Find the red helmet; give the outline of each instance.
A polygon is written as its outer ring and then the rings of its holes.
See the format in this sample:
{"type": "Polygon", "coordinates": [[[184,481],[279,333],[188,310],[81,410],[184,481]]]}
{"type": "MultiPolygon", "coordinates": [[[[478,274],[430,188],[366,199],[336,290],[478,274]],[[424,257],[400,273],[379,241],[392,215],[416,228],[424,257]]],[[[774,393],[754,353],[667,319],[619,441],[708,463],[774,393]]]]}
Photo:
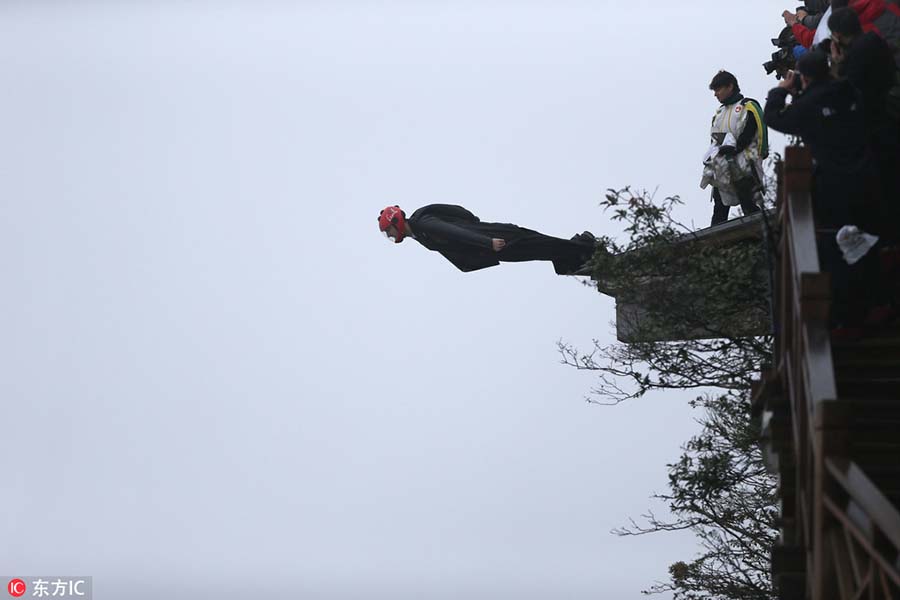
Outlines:
{"type": "Polygon", "coordinates": [[[378,220],[379,224],[379,228],[386,236],[391,237],[388,233],[388,229],[393,225],[396,229],[397,233],[396,237],[393,237],[395,243],[400,243],[405,237],[407,233],[407,227],[405,214],[397,205],[387,207],[381,211],[378,220]]]}

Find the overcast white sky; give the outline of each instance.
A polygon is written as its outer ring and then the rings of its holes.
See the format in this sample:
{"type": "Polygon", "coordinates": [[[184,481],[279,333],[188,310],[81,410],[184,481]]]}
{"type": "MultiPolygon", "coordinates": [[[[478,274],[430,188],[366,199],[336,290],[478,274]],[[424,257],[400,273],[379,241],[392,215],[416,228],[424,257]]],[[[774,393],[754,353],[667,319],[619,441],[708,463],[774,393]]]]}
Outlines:
{"type": "Polygon", "coordinates": [[[4,0],[0,5],[1,137],[0,152],[0,424],[0,575],[92,574],[97,598],[495,599],[634,598],[673,562],[696,553],[691,536],[619,539],[608,532],[648,508],[650,493],[665,490],[666,467],[695,428],[685,395],[665,394],[609,409],[583,403],[594,377],[560,366],[554,343],[561,338],[587,348],[592,338],[612,341],[613,302],[542,263],[506,265],[467,275],[412,241],[394,247],[377,234],[376,216],[385,204],[461,203],[485,220],[514,222],[565,238],[584,229],[611,236],[619,230],[597,206],[606,188],[632,185],[684,197],[683,219],[707,225],[712,207],[697,183],[715,101],[706,85],[720,67],[734,71],[746,93],[762,100],[775,81],[763,73],[786,4],[767,0],[737,10],[719,1],[649,2],[52,2],[4,0]]]}

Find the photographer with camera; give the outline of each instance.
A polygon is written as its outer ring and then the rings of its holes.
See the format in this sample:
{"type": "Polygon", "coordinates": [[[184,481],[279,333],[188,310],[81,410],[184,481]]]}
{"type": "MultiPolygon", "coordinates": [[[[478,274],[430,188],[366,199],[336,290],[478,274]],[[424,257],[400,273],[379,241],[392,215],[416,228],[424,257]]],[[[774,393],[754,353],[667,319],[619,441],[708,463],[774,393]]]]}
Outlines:
{"type": "Polygon", "coordinates": [[[845,225],[862,225],[866,220],[865,199],[865,183],[871,178],[861,94],[849,81],[831,79],[828,56],[819,49],[807,53],[797,61],[797,72],[790,72],[780,84],[769,92],[764,110],[765,122],[771,128],[786,134],[799,136],[810,149],[814,160],[813,206],[817,229],[817,244],[823,269],[832,274],[832,327],[855,327],[859,325],[868,306],[851,306],[852,299],[858,301],[867,295],[851,295],[852,287],[871,287],[872,278],[863,276],[871,269],[872,259],[861,261],[852,268],[842,258],[836,239],[836,232],[845,225]],[[790,104],[785,103],[789,94],[794,98],[790,104]]]}
{"type": "MultiPolygon", "coordinates": [[[[755,100],[742,96],[736,76],[722,69],[714,77],[709,85],[720,105],[712,119],[711,134],[712,145],[717,147],[717,155],[731,161],[736,172],[733,185],[744,216],[760,211],[757,200],[761,200],[762,180],[762,168],[761,161],[767,154],[767,130],[763,122],[761,108],[755,100]],[[733,145],[725,144],[726,138],[733,139],[733,145]]],[[[711,226],[728,220],[730,206],[724,203],[719,189],[713,186],[712,197],[714,205],[711,226]]]]}
{"type": "Polygon", "coordinates": [[[803,55],[797,62],[797,71],[789,72],[779,85],[769,92],[764,110],[765,123],[774,130],[790,135],[799,136],[810,149],[815,162],[814,183],[814,203],[817,219],[825,226],[840,226],[851,222],[851,205],[860,206],[847,200],[857,196],[862,188],[868,156],[864,124],[864,117],[860,93],[850,82],[832,79],[829,72],[828,58],[823,52],[816,50],[803,55]],[[791,104],[785,103],[789,94],[794,98],[791,104]]]}

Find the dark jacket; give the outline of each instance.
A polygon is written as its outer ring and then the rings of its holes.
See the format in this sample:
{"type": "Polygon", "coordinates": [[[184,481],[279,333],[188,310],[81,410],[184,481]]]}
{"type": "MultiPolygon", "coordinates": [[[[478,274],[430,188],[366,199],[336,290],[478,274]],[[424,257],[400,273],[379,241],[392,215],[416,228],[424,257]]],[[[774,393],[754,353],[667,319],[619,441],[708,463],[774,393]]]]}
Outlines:
{"type": "Polygon", "coordinates": [[[810,86],[789,105],[785,106],[786,90],[779,87],[770,91],[764,112],[766,122],[772,129],[791,135],[799,135],[810,150],[815,161],[813,204],[818,227],[835,228],[851,223],[866,228],[871,219],[871,214],[865,207],[865,183],[871,174],[868,170],[867,136],[864,127],[864,118],[860,93],[848,80],[817,82],[810,86]]]}
{"type": "Polygon", "coordinates": [[[430,250],[436,250],[461,270],[467,272],[497,265],[499,261],[492,247],[492,236],[486,235],[478,217],[461,206],[440,204],[432,204],[416,210],[407,220],[412,230],[414,239],[430,250]]]}
{"type": "Polygon", "coordinates": [[[798,23],[807,29],[814,32],[817,28],[822,19],[823,15],[821,14],[809,14],[798,23]]]}
{"type": "Polygon", "coordinates": [[[824,13],[827,9],[830,3],[825,0],[805,0],[804,4],[808,15],[801,22],[802,25],[807,28],[814,31],[818,26],[824,13]]]}
{"type": "Polygon", "coordinates": [[[866,128],[870,135],[887,125],[887,101],[889,92],[896,82],[897,71],[892,53],[887,43],[875,33],[869,32],[856,37],[849,46],[846,56],[838,74],[850,81],[862,94],[865,111],[866,128]]]}
{"type": "Polygon", "coordinates": [[[860,93],[848,80],[819,82],[811,85],[790,104],[786,105],[787,90],[778,86],[769,92],[764,111],[765,122],[772,129],[791,135],[799,135],[805,144],[809,146],[818,170],[834,173],[856,174],[860,172],[867,159],[863,109],[860,93]]]}
{"type": "Polygon", "coordinates": [[[862,102],[858,92],[849,81],[827,81],[812,84],[789,105],[784,104],[789,91],[779,87],[772,89],[769,93],[764,111],[766,125],[777,131],[791,135],[799,135],[810,149],[818,167],[833,173],[859,173],[866,160],[866,137],[863,121],[862,102]]]}

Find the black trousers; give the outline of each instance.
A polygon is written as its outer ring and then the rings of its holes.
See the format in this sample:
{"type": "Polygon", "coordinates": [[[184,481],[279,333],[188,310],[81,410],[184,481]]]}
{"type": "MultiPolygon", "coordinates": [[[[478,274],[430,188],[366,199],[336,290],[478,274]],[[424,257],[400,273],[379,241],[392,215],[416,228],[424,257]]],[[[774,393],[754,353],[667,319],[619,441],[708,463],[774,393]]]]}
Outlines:
{"type": "Polygon", "coordinates": [[[577,270],[589,260],[593,254],[595,243],[592,239],[581,239],[567,240],[546,235],[519,227],[517,234],[506,240],[507,244],[496,256],[501,262],[520,262],[538,260],[545,260],[552,261],[556,274],[568,274],[577,270]]]}
{"type": "MultiPolygon", "coordinates": [[[[755,177],[742,180],[736,186],[741,208],[745,216],[760,211],[759,207],[754,201],[755,194],[754,191],[759,184],[755,177]]],[[[714,188],[712,193],[714,205],[713,214],[711,220],[711,226],[727,221],[731,207],[722,203],[720,194],[718,188],[714,188]]]]}
{"type": "Polygon", "coordinates": [[[886,303],[888,296],[887,287],[880,277],[878,255],[881,243],[872,248],[863,258],[853,265],[849,265],[843,257],[835,238],[837,230],[844,225],[853,224],[861,226],[867,219],[871,220],[870,205],[866,202],[867,182],[875,175],[871,164],[866,171],[858,174],[831,173],[819,169],[815,174],[813,185],[813,207],[817,230],[816,238],[820,264],[820,268],[830,274],[832,299],[830,327],[845,326],[855,327],[861,324],[868,310],[875,306],[886,303]]]}

